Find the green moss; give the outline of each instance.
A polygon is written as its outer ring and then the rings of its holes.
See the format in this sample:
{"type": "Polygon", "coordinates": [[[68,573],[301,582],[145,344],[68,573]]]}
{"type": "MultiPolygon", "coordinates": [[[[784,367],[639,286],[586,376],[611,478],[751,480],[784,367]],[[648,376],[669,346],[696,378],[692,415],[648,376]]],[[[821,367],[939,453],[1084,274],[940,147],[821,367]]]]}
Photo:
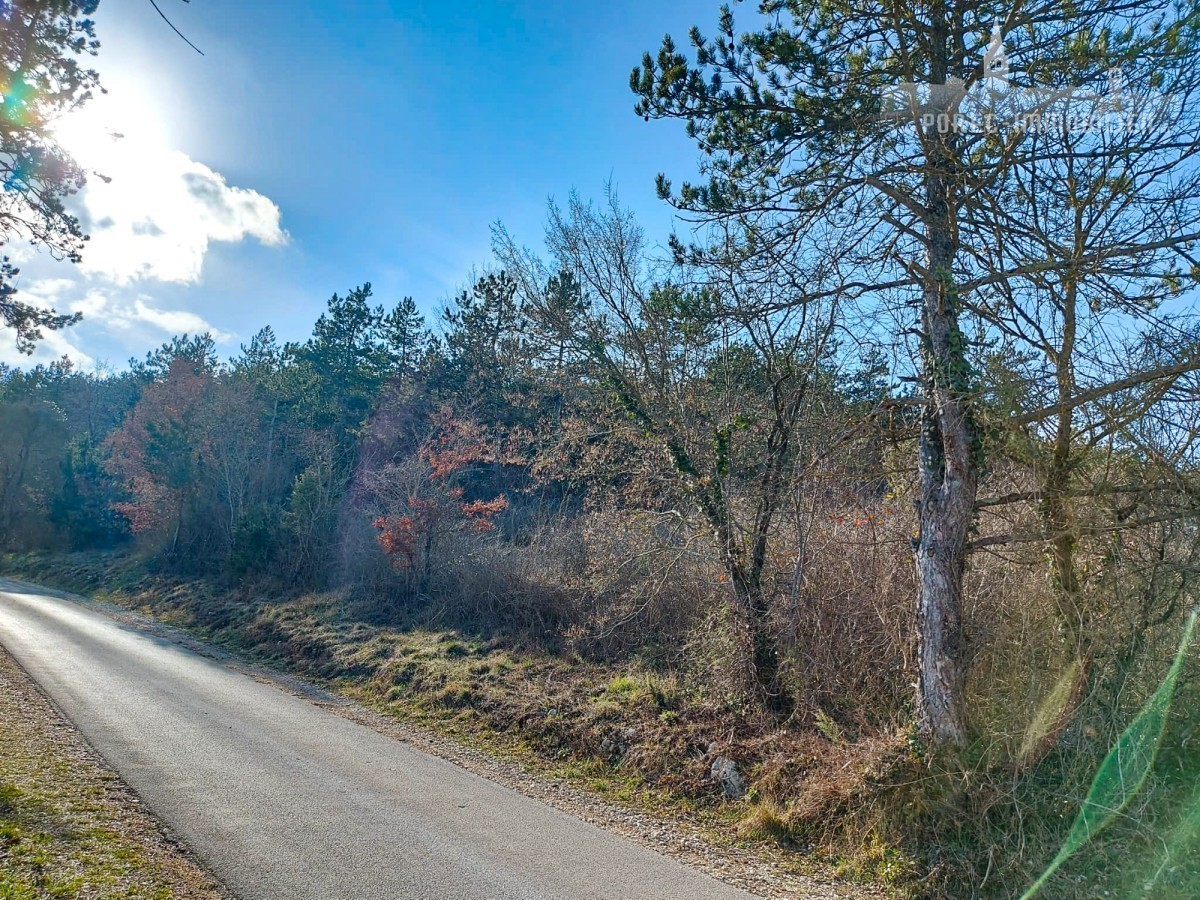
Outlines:
{"type": "Polygon", "coordinates": [[[632,698],[644,694],[646,690],[644,681],[627,674],[617,675],[606,687],[606,692],[610,697],[621,698],[632,698]]]}

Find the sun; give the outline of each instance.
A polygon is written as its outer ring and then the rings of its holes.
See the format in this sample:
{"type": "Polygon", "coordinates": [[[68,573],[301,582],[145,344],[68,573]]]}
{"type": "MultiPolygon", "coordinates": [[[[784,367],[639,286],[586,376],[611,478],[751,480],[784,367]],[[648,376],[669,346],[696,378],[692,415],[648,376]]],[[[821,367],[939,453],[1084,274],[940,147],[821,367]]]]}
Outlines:
{"type": "Polygon", "coordinates": [[[124,83],[64,114],[54,124],[51,130],[57,143],[84,168],[103,174],[107,168],[123,168],[131,156],[144,156],[168,150],[170,141],[165,122],[153,97],[133,84],[124,83]]]}

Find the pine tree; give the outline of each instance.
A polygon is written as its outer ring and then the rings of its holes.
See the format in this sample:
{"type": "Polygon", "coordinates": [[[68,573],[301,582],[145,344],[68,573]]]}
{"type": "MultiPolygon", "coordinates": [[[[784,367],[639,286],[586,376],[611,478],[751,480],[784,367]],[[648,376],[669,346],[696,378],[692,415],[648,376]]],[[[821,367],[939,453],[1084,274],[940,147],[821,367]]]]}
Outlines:
{"type": "MultiPolygon", "coordinates": [[[[0,183],[0,247],[15,240],[26,241],[60,258],[79,262],[86,237],[77,218],[67,210],[66,200],[85,186],[85,171],[55,142],[51,129],[56,117],[89,99],[99,87],[98,73],[81,65],[80,58],[96,54],[99,46],[91,19],[99,0],[25,0],[0,4],[0,183]]],[[[77,322],[81,316],[42,309],[17,300],[14,282],[18,273],[6,257],[0,260],[0,323],[15,331],[17,349],[30,354],[45,329],[57,330],[77,322]]]]}
{"type": "MultiPolygon", "coordinates": [[[[915,557],[919,583],[918,695],[922,730],[932,744],[961,744],[966,738],[963,580],[981,475],[985,469],[972,319],[986,330],[1000,327],[987,302],[994,292],[1021,281],[1068,279],[1082,270],[1101,278],[1117,268],[1128,282],[1161,280],[1196,239],[1197,174],[1187,159],[1196,152],[1200,66],[1195,9],[1163,0],[1114,7],[1104,0],[1001,5],[985,0],[921,0],[909,3],[862,3],[843,0],[766,0],[761,28],[739,35],[729,6],[722,9],[716,38],[692,31],[693,62],[669,38],[631,74],[643,117],[682,119],[703,154],[704,182],[678,187],[660,175],[659,193],[692,217],[717,223],[738,235],[747,262],[794,278],[798,299],[814,297],[803,276],[816,269],[836,274],[835,284],[818,286],[861,301],[867,313],[901,301],[915,340],[915,367],[922,391],[915,557]],[[1037,139],[1040,121],[1070,110],[1073,101],[1103,95],[1120,67],[1139,74],[1143,108],[1153,90],[1172,98],[1168,116],[1143,132],[1128,135],[1111,172],[1128,179],[1125,191],[1152,197],[1167,228],[1110,234],[1080,260],[1073,247],[1055,243],[998,261],[986,248],[1016,247],[1034,225],[1022,188],[1070,155],[1083,160],[1093,149],[1037,139]],[[1010,93],[1011,61],[1025,64],[1029,86],[1024,93],[1010,93]],[[1016,98],[1016,109],[995,98],[1016,98]]],[[[677,253],[702,262],[727,249],[676,244],[677,253]]]]}
{"type": "Polygon", "coordinates": [[[418,310],[412,297],[405,297],[382,320],[380,326],[380,338],[389,356],[393,372],[402,377],[411,377],[423,361],[430,344],[430,336],[423,317],[418,310]]]}

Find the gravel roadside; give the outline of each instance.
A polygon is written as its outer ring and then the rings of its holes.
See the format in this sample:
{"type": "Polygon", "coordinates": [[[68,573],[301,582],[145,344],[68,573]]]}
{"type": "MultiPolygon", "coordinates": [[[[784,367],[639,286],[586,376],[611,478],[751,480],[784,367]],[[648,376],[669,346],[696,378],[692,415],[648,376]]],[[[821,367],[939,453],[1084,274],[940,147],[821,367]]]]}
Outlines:
{"type": "Polygon", "coordinates": [[[47,897],[80,898],[86,900],[129,898],[217,900],[228,896],[141,805],[136,797],[100,759],[12,659],[0,647],[0,897],[22,900],[47,897]]]}
{"type": "Polygon", "coordinates": [[[111,603],[83,598],[68,592],[38,588],[44,592],[87,603],[126,624],[181,645],[341,715],[510,788],[698,869],[720,880],[762,897],[801,900],[840,900],[889,896],[885,891],[797,872],[795,853],[758,846],[747,849],[713,841],[701,828],[686,820],[647,813],[607,801],[572,784],[532,769],[523,763],[462,744],[423,727],[386,716],[304,680],[248,662],[214,646],[199,641],[186,632],[111,603]]]}

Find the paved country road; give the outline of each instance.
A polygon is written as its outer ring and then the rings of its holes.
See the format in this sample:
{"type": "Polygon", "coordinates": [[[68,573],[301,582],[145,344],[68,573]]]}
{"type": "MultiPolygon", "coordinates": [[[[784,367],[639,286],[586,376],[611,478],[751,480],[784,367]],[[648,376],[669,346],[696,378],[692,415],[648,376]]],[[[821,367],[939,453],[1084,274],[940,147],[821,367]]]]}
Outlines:
{"type": "Polygon", "coordinates": [[[653,898],[657,900],[723,900],[750,896],[657,854],[255,679],[225,664],[119,622],[86,605],[37,592],[34,588],[0,579],[0,641],[143,800],[237,897],[329,900],[493,898],[653,898]]]}

